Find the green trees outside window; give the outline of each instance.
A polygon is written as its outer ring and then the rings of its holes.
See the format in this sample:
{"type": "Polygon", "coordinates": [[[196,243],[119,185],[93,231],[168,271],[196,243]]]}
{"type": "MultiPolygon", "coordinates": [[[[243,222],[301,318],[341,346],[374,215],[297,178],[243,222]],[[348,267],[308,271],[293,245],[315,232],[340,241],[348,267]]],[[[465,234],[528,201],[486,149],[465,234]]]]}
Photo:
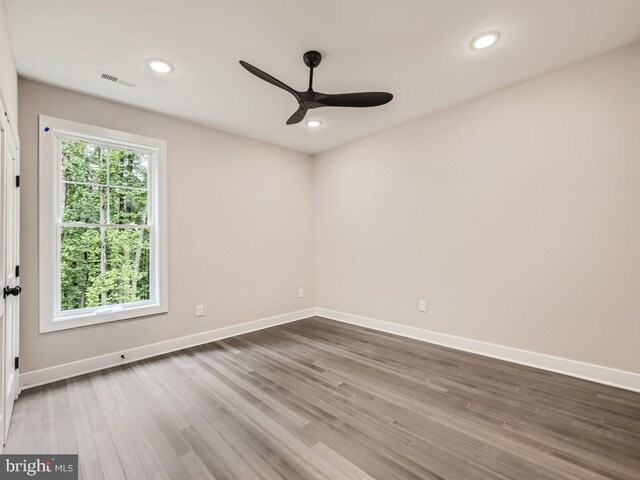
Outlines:
{"type": "Polygon", "coordinates": [[[148,222],[148,183],[149,155],[135,151],[92,144],[80,141],[62,141],[62,177],[59,208],[60,246],[60,307],[62,312],[80,309],[144,301],[150,299],[150,228],[148,222]]]}

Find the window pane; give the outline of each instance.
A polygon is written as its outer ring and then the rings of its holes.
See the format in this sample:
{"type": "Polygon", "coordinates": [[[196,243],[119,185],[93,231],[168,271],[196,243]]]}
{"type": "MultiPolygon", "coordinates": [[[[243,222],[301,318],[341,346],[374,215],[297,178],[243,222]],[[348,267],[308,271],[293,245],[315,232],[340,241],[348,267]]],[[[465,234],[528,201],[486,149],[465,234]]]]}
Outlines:
{"type": "Polygon", "coordinates": [[[109,293],[109,303],[125,303],[150,299],[149,280],[149,251],[150,245],[148,228],[122,229],[113,228],[107,230],[108,259],[107,272],[115,283],[109,293]]]}
{"type": "Polygon", "coordinates": [[[61,284],[61,308],[63,312],[76,309],[130,303],[150,299],[149,278],[149,232],[147,228],[136,229],[64,227],[62,232],[60,276],[61,284]]]}
{"type": "Polygon", "coordinates": [[[62,159],[63,179],[67,181],[94,183],[105,184],[107,176],[106,155],[106,148],[83,142],[62,141],[62,159]]]}
{"type": "Polygon", "coordinates": [[[106,217],[106,194],[104,188],[91,185],[84,185],[69,183],[64,183],[62,186],[61,200],[63,209],[62,214],[62,222],[71,222],[92,223],[96,224],[105,223],[106,217]]]}
{"type": "Polygon", "coordinates": [[[109,152],[109,185],[116,186],[122,186],[147,189],[148,159],[147,155],[128,150],[118,149],[111,149],[109,152]]]}
{"type": "Polygon", "coordinates": [[[110,216],[109,223],[114,224],[131,224],[140,225],[147,224],[147,192],[144,190],[133,190],[121,188],[109,188],[109,204],[110,216]]]}
{"type": "Polygon", "coordinates": [[[87,293],[92,282],[100,273],[100,230],[96,228],[64,228],[62,233],[60,274],[61,278],[61,310],[64,311],[84,308],[89,306],[87,293]]]}

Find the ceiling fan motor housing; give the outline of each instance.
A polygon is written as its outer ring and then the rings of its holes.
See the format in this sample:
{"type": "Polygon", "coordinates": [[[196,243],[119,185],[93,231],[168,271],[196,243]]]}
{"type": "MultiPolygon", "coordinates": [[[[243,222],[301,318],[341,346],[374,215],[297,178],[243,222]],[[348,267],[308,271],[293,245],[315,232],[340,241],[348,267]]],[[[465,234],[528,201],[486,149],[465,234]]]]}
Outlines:
{"type": "Polygon", "coordinates": [[[314,68],[318,67],[322,59],[321,54],[317,51],[314,50],[305,52],[303,56],[303,60],[306,66],[310,68],[314,68]]]}

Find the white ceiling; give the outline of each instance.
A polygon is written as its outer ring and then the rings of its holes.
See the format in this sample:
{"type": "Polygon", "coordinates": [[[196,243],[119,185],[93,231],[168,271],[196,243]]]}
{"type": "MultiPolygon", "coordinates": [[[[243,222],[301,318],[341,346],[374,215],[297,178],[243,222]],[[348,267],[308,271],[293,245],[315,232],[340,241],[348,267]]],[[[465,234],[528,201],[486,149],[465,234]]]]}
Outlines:
{"type": "Polygon", "coordinates": [[[27,77],[188,119],[217,128],[308,152],[322,151],[558,67],[640,39],[640,0],[229,0],[7,0],[9,19],[19,73],[27,77]],[[308,71],[301,59],[304,50],[319,49],[324,60],[315,73],[315,89],[327,93],[375,90],[390,91],[396,96],[389,105],[368,109],[325,108],[309,112],[308,118],[322,118],[324,126],[314,131],[303,125],[285,126],[285,122],[298,106],[291,95],[252,76],[237,63],[242,58],[299,90],[306,89],[308,71]],[[503,35],[499,44],[485,51],[473,51],[467,46],[476,33],[498,29],[503,35]],[[162,58],[175,65],[175,73],[164,77],[152,72],[144,65],[148,58],[162,58]],[[99,69],[136,82],[135,89],[97,79],[99,69]]]}

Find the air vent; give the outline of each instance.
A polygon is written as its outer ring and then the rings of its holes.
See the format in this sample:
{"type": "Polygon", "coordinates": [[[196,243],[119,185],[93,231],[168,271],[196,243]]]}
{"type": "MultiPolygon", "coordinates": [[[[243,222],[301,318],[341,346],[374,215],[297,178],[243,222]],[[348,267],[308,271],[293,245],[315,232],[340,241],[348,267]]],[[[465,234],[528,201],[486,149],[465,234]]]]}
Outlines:
{"type": "Polygon", "coordinates": [[[118,81],[118,77],[114,75],[103,72],[102,71],[100,77],[103,79],[114,82],[116,82],[118,81]]]}
{"type": "Polygon", "coordinates": [[[135,86],[135,82],[130,81],[119,77],[119,76],[109,73],[101,71],[99,73],[101,79],[120,84],[129,87],[133,87],[135,86]]]}

